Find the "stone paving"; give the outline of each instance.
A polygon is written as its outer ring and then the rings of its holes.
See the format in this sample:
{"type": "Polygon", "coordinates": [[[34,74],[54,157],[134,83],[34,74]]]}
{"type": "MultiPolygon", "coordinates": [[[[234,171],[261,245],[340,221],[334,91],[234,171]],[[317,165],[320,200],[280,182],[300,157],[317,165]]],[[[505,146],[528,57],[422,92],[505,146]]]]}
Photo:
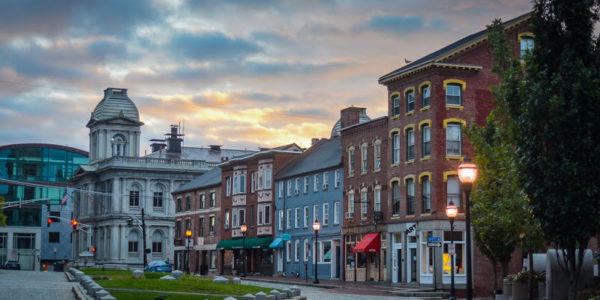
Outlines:
{"type": "Polygon", "coordinates": [[[64,273],[60,272],[21,271],[17,270],[4,270],[0,269],[0,299],[21,300],[44,300],[49,299],[72,300],[76,299],[72,291],[72,286],[77,283],[68,282],[64,273]]]}

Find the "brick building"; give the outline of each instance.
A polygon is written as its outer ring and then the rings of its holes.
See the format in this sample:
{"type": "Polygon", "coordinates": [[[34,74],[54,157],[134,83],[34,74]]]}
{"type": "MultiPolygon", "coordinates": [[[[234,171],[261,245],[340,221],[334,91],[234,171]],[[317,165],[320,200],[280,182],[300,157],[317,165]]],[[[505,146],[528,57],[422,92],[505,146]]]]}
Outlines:
{"type": "Polygon", "coordinates": [[[231,159],[220,165],[221,171],[221,184],[224,188],[221,205],[221,217],[223,221],[223,228],[221,232],[221,240],[217,245],[217,249],[221,251],[222,260],[218,262],[222,274],[257,273],[270,275],[274,274],[274,262],[273,251],[269,246],[272,241],[274,230],[275,192],[274,175],[286,162],[303,152],[296,144],[292,144],[271,149],[265,149],[256,153],[231,159]],[[241,225],[247,225],[247,231],[244,236],[241,230],[241,225]]]}
{"type": "MultiPolygon", "coordinates": [[[[466,282],[465,257],[466,245],[463,202],[456,170],[465,156],[473,156],[473,150],[462,131],[462,127],[472,122],[482,125],[494,105],[490,87],[498,84],[498,80],[492,69],[493,62],[491,49],[485,30],[466,37],[379,78],[379,83],[388,88],[388,127],[389,139],[385,168],[388,180],[384,198],[390,199],[391,214],[387,220],[388,242],[387,274],[392,282],[415,283],[447,288],[450,283],[450,270],[454,265],[457,288],[464,288],[466,282]],[[450,234],[450,225],[445,213],[445,207],[451,202],[460,208],[454,232],[455,260],[451,263],[449,254],[450,234]],[[441,248],[427,247],[428,237],[438,237],[442,244],[441,248]]],[[[515,55],[518,55],[519,47],[526,49],[532,45],[528,25],[529,15],[523,15],[505,23],[507,36],[514,44],[515,55]]],[[[474,284],[476,295],[489,292],[490,264],[473,246],[474,284]]]]}
{"type": "Polygon", "coordinates": [[[387,229],[385,225],[385,220],[389,219],[390,208],[386,199],[387,189],[386,157],[387,147],[388,120],[387,116],[371,120],[360,120],[360,115],[366,115],[364,108],[351,107],[341,110],[341,126],[342,158],[344,174],[344,203],[343,226],[342,230],[344,245],[344,279],[348,281],[385,281],[387,276],[386,263],[387,249],[387,229]]]}

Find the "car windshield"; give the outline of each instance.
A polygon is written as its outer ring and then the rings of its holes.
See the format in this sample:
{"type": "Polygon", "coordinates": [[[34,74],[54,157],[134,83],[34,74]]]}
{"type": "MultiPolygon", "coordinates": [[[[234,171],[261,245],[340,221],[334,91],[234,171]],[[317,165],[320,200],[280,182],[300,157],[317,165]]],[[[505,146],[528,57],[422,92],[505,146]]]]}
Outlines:
{"type": "Polygon", "coordinates": [[[163,261],[153,261],[148,265],[151,266],[155,266],[168,265],[163,261]]]}

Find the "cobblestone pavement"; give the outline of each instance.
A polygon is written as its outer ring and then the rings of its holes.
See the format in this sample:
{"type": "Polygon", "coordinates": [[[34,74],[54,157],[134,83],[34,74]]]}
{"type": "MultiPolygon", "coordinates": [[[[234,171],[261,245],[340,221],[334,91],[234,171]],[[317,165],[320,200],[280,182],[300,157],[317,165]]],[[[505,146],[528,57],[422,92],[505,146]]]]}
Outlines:
{"type": "Polygon", "coordinates": [[[64,273],[60,272],[21,271],[15,270],[0,270],[0,299],[21,300],[36,300],[49,299],[72,300],[76,299],[72,291],[72,286],[77,283],[68,282],[64,273]]]}
{"type": "MultiPolygon", "coordinates": [[[[302,291],[302,295],[307,297],[307,300],[349,300],[354,299],[367,300],[365,299],[374,300],[389,300],[393,299],[398,300],[410,300],[423,299],[421,298],[390,296],[383,296],[387,293],[383,293],[375,288],[373,289],[368,289],[355,287],[331,288],[322,288],[311,286],[299,286],[302,291]]],[[[264,287],[281,289],[288,288],[294,284],[277,283],[269,282],[242,280],[243,284],[255,285],[264,287]]]]}

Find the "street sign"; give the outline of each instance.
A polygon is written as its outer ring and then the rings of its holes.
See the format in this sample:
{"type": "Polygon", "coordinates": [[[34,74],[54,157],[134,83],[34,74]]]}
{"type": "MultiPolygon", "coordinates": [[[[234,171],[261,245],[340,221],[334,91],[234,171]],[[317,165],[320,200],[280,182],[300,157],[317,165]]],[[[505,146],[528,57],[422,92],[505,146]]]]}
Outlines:
{"type": "Polygon", "coordinates": [[[431,236],[427,238],[427,242],[441,242],[441,240],[439,236],[431,236]]]}
{"type": "Polygon", "coordinates": [[[427,247],[441,247],[442,245],[442,243],[440,242],[427,242],[427,247]]]}

